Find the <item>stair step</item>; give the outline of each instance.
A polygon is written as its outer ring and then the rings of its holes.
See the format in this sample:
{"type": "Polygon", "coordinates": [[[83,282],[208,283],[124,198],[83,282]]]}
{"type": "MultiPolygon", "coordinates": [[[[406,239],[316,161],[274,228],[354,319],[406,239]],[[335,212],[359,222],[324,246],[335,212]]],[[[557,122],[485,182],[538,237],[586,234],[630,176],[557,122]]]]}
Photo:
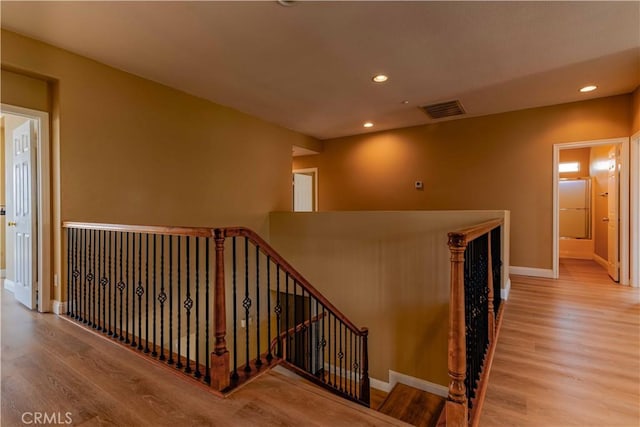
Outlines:
{"type": "Polygon", "coordinates": [[[398,383],[389,394],[378,410],[383,413],[392,417],[413,425],[421,427],[435,427],[445,404],[445,398],[433,394],[404,384],[398,383]]]}

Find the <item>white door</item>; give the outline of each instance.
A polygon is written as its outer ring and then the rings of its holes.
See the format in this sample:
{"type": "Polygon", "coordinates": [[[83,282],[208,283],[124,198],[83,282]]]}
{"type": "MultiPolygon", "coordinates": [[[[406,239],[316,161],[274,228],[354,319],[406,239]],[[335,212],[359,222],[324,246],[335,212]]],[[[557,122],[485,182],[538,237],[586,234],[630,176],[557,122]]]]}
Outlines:
{"type": "Polygon", "coordinates": [[[619,181],[618,177],[619,171],[618,162],[619,164],[618,146],[613,146],[609,152],[608,189],[608,273],[613,280],[619,282],[619,189],[619,181]]]}
{"type": "Polygon", "coordinates": [[[37,146],[34,121],[30,120],[13,130],[13,194],[15,233],[15,285],[14,294],[17,300],[32,310],[36,305],[36,299],[34,273],[36,269],[36,258],[37,240],[34,234],[36,227],[36,216],[33,203],[36,199],[36,188],[35,169],[36,155],[35,150],[37,146]]]}
{"type": "Polygon", "coordinates": [[[312,174],[298,173],[293,173],[294,181],[294,212],[310,212],[314,211],[314,177],[312,174]]]}

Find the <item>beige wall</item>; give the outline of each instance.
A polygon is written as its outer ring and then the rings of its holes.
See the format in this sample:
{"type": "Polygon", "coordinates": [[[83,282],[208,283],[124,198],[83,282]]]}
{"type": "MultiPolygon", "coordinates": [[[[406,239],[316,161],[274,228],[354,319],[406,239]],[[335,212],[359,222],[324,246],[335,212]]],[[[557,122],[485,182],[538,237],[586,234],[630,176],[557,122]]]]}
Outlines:
{"type": "Polygon", "coordinates": [[[628,136],[631,123],[631,94],[579,102],[381,132],[324,141],[324,153],[294,159],[294,168],[319,167],[319,205],[321,210],[490,209],[509,209],[512,216],[512,265],[550,269],[552,265],[552,156],[554,143],[591,140],[628,136]],[[425,189],[421,191],[414,189],[414,180],[424,180],[425,189]]]}
{"type": "MultiPolygon", "coordinates": [[[[448,313],[450,278],[447,233],[494,218],[505,218],[505,238],[508,246],[509,213],[504,211],[454,212],[405,211],[401,212],[332,212],[310,213],[274,213],[270,215],[271,243],[286,259],[356,325],[369,328],[370,375],[374,378],[387,381],[389,369],[443,385],[448,385],[447,364],[448,313]]],[[[508,269],[509,259],[504,257],[504,264],[508,269]]]]}
{"type": "Polygon", "coordinates": [[[640,86],[633,92],[632,107],[632,119],[631,130],[630,134],[633,135],[638,132],[640,132],[640,86]]]}
{"type": "MultiPolygon", "coordinates": [[[[263,234],[267,232],[268,211],[291,209],[291,145],[305,145],[310,138],[233,110],[106,66],[96,62],[10,32],[2,31],[2,66],[53,79],[52,124],[53,200],[60,197],[59,218],[53,205],[54,225],[66,220],[142,224],[161,224],[210,226],[245,225],[263,234]]],[[[3,81],[2,102],[12,102],[13,85],[11,79],[3,81]]],[[[53,238],[56,254],[54,266],[57,275],[61,272],[59,233],[53,238]]],[[[60,290],[54,289],[55,299],[61,299],[60,290]]]]}

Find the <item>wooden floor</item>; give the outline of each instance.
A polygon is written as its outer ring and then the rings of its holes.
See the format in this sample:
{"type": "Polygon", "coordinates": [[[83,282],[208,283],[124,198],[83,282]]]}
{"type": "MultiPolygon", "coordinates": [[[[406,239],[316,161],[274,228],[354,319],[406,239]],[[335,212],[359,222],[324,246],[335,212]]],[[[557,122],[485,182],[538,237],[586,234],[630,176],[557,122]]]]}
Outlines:
{"type": "Polygon", "coordinates": [[[174,375],[127,350],[54,315],[33,313],[18,304],[10,293],[2,291],[1,327],[2,331],[1,380],[2,396],[0,421],[3,427],[23,425],[21,421],[22,414],[29,412],[59,413],[64,423],[66,411],[70,413],[74,425],[157,426],[272,426],[315,426],[406,425],[400,421],[335,396],[297,377],[271,371],[225,399],[221,399],[181,378],[180,374],[174,375]]]}
{"type": "Polygon", "coordinates": [[[593,261],[561,260],[559,280],[511,276],[512,287],[505,311],[480,422],[481,426],[620,426],[639,427],[640,421],[640,290],[614,284],[602,268],[593,261]]]}

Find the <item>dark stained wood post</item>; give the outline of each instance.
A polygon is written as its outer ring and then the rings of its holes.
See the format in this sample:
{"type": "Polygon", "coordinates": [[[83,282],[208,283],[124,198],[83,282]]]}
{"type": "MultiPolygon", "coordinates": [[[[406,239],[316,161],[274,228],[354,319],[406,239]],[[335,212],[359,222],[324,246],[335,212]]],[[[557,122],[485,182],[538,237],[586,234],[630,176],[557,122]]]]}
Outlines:
{"type": "Polygon", "coordinates": [[[449,233],[449,247],[451,255],[451,275],[448,344],[448,372],[450,379],[448,397],[446,404],[446,416],[447,426],[463,427],[468,425],[468,408],[464,381],[466,374],[466,353],[464,283],[464,253],[467,246],[466,235],[458,233],[449,233]]]}
{"type": "Polygon", "coordinates": [[[491,240],[491,229],[488,233],[488,282],[488,333],[489,343],[493,343],[495,336],[495,320],[494,297],[493,269],[492,251],[491,240]]]}
{"type": "Polygon", "coordinates": [[[216,390],[221,391],[229,387],[230,383],[230,363],[229,354],[226,344],[226,313],[224,257],[224,245],[225,239],[224,230],[220,229],[214,229],[215,251],[215,265],[214,312],[214,325],[215,341],[214,350],[211,356],[211,386],[216,390]]]}
{"type": "Polygon", "coordinates": [[[370,380],[369,376],[368,355],[368,328],[362,328],[361,331],[363,333],[362,338],[363,351],[362,355],[363,361],[363,374],[361,382],[360,400],[370,406],[370,380]]]}

